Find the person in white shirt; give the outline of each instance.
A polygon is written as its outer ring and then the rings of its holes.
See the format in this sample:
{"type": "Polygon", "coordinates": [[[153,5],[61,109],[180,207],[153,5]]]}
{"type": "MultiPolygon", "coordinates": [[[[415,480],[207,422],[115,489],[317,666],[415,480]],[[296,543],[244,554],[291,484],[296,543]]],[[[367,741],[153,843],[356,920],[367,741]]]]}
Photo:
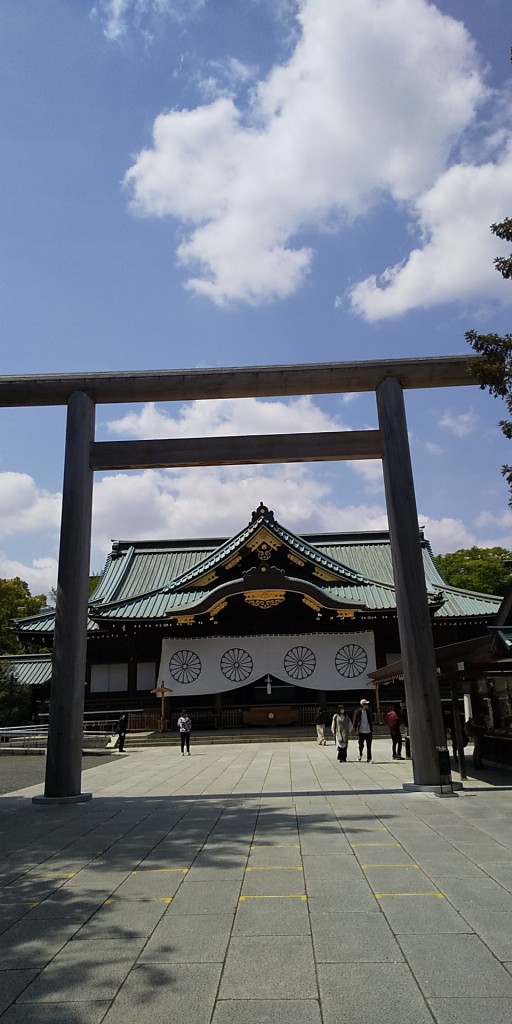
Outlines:
{"type": "Polygon", "coordinates": [[[186,746],[187,754],[190,757],[190,734],[192,726],[191,720],[188,714],[187,710],[183,709],[177,723],[177,727],[180,733],[181,747],[181,753],[184,757],[185,748],[186,746]]]}

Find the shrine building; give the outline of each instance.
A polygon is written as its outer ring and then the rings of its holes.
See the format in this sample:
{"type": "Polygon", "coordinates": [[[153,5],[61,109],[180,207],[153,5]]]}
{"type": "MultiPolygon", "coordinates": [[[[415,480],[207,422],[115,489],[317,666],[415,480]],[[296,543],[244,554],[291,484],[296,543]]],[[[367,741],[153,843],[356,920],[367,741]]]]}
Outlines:
{"type": "MultiPolygon", "coordinates": [[[[114,541],[102,575],[89,603],[85,711],[132,709],[154,717],[160,704],[153,691],[163,684],[170,692],[165,702],[165,718],[172,725],[183,706],[191,712],[196,727],[224,727],[309,723],[317,705],[333,707],[341,700],[351,708],[365,695],[379,707],[370,673],[401,658],[389,534],[385,532],[311,534],[299,536],[277,521],[265,504],[259,504],[247,526],[230,538],[164,541],[114,541]]],[[[484,634],[500,606],[500,598],[448,586],[437,569],[430,545],[421,532],[421,546],[435,648],[484,634]]],[[[52,648],[54,613],[49,611],[15,623],[16,633],[31,646],[52,648]]],[[[51,657],[43,655],[10,659],[16,676],[29,682],[31,670],[41,683],[51,678],[51,657]]],[[[394,687],[393,699],[404,695],[394,687]]]]}

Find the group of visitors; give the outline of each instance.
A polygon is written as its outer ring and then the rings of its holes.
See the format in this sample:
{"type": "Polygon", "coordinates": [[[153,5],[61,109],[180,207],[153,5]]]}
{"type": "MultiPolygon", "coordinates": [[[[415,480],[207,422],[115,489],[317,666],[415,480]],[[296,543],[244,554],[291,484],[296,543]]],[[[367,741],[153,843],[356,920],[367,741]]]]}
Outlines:
{"type": "MultiPolygon", "coordinates": [[[[337,752],[337,760],[341,762],[347,762],[348,743],[351,729],[357,734],[359,755],[358,760],[362,760],[365,747],[367,764],[372,762],[373,717],[369,700],[362,698],[352,721],[346,712],[344,706],[340,705],[331,722],[331,728],[337,752]]],[[[396,705],[386,716],[385,721],[389,729],[392,742],[392,758],[401,760],[402,740],[401,726],[400,705],[396,705]]],[[[323,745],[327,743],[325,732],[327,721],[327,713],[319,708],[314,720],[316,727],[318,744],[323,745]]]]}
{"type": "MultiPolygon", "coordinates": [[[[190,737],[192,726],[191,720],[186,709],[183,709],[180,716],[177,721],[177,728],[180,734],[181,750],[182,757],[186,751],[188,756],[190,756],[190,737]]],[[[115,730],[116,740],[119,736],[119,743],[118,750],[123,753],[125,744],[128,727],[128,713],[122,713],[118,721],[115,730]]]]}

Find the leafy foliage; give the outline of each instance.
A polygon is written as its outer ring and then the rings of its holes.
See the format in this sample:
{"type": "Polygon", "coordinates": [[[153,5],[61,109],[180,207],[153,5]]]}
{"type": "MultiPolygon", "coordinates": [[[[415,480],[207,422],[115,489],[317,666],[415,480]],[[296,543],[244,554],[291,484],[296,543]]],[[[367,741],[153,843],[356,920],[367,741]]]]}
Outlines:
{"type": "Polygon", "coordinates": [[[25,725],[31,722],[34,713],[33,696],[30,687],[19,683],[14,678],[6,669],[0,667],[0,726],[9,726],[25,725]]]}
{"type": "MultiPolygon", "coordinates": [[[[478,381],[482,389],[487,389],[492,396],[503,398],[509,414],[512,418],[512,334],[498,335],[494,333],[482,335],[472,330],[465,333],[466,340],[480,357],[475,363],[471,371],[478,381]]],[[[502,222],[491,225],[491,230],[498,238],[512,243],[512,218],[507,218],[502,222]]],[[[512,253],[507,257],[496,257],[494,263],[499,273],[506,279],[512,279],[512,253]]],[[[503,465],[502,470],[510,489],[509,504],[512,508],[512,465],[503,465]]],[[[512,420],[500,420],[501,430],[507,438],[512,439],[512,420]]]]}
{"type": "Polygon", "coordinates": [[[512,580],[512,552],[501,547],[481,548],[475,546],[468,549],[460,549],[454,552],[435,557],[436,563],[441,573],[447,582],[453,586],[488,594],[503,595],[512,580]]]}
{"type": "Polygon", "coordinates": [[[46,603],[45,595],[32,596],[27,583],[19,578],[19,576],[9,580],[0,579],[0,653],[16,653],[20,651],[21,647],[14,634],[9,631],[9,623],[11,619],[20,618],[37,614],[46,603]]]}

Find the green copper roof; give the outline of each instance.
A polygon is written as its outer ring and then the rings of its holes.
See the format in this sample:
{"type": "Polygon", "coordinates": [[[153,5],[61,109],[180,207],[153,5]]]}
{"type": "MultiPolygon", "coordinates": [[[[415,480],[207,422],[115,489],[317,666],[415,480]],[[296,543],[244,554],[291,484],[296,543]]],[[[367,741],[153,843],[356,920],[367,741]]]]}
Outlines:
{"type": "MultiPolygon", "coordinates": [[[[324,570],[338,578],[328,583],[315,577],[315,584],[334,602],[361,605],[370,612],[393,612],[396,607],[389,534],[385,532],[313,534],[300,537],[281,526],[263,505],[259,507],[248,526],[233,537],[195,540],[114,542],[103,573],[90,602],[89,630],[99,630],[102,620],[156,621],[168,616],[190,612],[214,591],[194,584],[245,546],[262,526],[310,566],[324,570]]],[[[423,563],[429,599],[436,621],[494,617],[501,603],[501,597],[475,593],[448,586],[437,569],[429,543],[421,536],[423,563]]],[[[54,625],[54,614],[45,614],[17,622],[17,631],[25,633],[52,633],[54,625]]],[[[221,593],[223,585],[218,579],[213,586],[221,593]]]]}
{"type": "Polygon", "coordinates": [[[0,672],[5,672],[8,676],[12,674],[17,682],[26,685],[35,685],[48,683],[51,679],[52,666],[50,653],[40,655],[24,655],[0,656],[0,672]]]}
{"type": "Polygon", "coordinates": [[[190,570],[179,577],[169,581],[169,585],[172,589],[185,588],[196,579],[213,570],[231,557],[238,549],[244,547],[263,528],[283,544],[314,565],[326,570],[342,578],[363,584],[367,582],[359,571],[350,568],[313,545],[304,537],[300,537],[283,528],[265,506],[261,505],[256,511],[247,527],[209,553],[190,570]]]}

